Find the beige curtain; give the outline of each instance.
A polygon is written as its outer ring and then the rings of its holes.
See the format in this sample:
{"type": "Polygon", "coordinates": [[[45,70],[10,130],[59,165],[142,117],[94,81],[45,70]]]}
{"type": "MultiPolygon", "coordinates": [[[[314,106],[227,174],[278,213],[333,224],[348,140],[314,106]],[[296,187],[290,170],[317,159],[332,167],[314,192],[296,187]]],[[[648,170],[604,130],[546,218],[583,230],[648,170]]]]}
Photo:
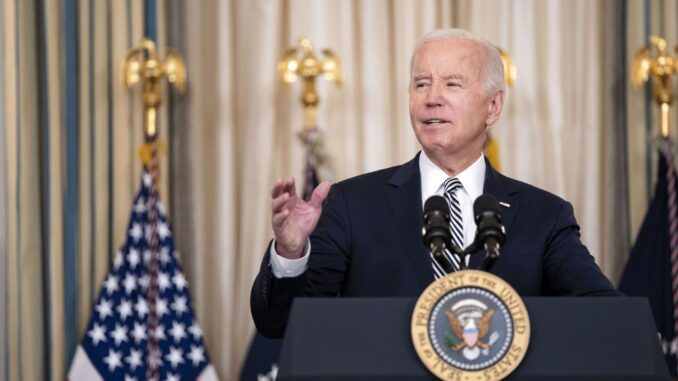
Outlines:
{"type": "Polygon", "coordinates": [[[295,135],[303,123],[298,86],[284,87],[276,77],[275,67],[285,48],[295,44],[299,36],[309,37],[317,48],[330,47],[344,62],[345,84],[340,90],[320,81],[319,127],[325,132],[337,180],[407,161],[419,148],[409,125],[407,93],[410,54],[418,37],[429,29],[454,26],[467,28],[497,43],[512,55],[518,70],[518,83],[508,91],[508,102],[500,123],[493,130],[499,141],[502,165],[507,174],[549,190],[573,202],[586,243],[609,276],[614,277],[606,243],[611,232],[601,228],[607,209],[601,206],[605,193],[605,150],[607,125],[605,111],[603,44],[606,25],[603,16],[607,2],[599,1],[392,1],[223,1],[209,0],[200,7],[187,7],[187,47],[191,84],[188,100],[190,119],[190,172],[177,175],[177,180],[190,186],[192,191],[173,195],[181,202],[192,205],[191,225],[178,227],[177,240],[191,243],[190,275],[196,305],[215,364],[221,375],[229,380],[237,374],[252,332],[248,292],[271,234],[269,192],[275,178],[292,175],[301,181],[303,150],[295,135]]]}

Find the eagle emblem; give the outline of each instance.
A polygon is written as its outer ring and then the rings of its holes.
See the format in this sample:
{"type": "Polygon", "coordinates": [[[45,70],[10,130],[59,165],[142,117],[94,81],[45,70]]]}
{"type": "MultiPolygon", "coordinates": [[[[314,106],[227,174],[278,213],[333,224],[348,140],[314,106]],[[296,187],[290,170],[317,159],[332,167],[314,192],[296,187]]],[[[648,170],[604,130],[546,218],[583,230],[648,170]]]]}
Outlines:
{"type": "Polygon", "coordinates": [[[487,341],[483,341],[490,330],[491,326],[491,320],[495,310],[490,308],[485,311],[484,315],[478,319],[470,316],[465,318],[459,318],[452,309],[445,311],[453,333],[459,341],[450,347],[455,352],[466,348],[472,350],[476,347],[480,349],[488,349],[492,344],[494,340],[487,341]]]}
{"type": "Polygon", "coordinates": [[[431,284],[418,300],[412,315],[411,327],[413,344],[422,362],[434,375],[441,379],[480,380],[490,379],[497,380],[503,379],[513,371],[524,357],[529,343],[530,333],[528,313],[517,292],[502,279],[489,273],[475,270],[464,270],[451,273],[431,284]]]}

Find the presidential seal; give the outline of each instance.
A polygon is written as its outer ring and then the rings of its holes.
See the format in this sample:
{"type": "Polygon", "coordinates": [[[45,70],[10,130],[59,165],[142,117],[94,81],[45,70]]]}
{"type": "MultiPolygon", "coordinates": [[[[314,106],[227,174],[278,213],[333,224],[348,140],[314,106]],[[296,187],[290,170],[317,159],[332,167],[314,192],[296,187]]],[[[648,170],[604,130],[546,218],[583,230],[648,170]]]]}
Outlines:
{"type": "Polygon", "coordinates": [[[414,309],[411,324],[412,339],[417,354],[426,367],[439,378],[445,380],[500,380],[509,375],[519,364],[526,353],[530,334],[529,318],[523,301],[514,289],[503,280],[489,273],[475,270],[465,270],[452,273],[432,283],[419,298],[414,309]]]}

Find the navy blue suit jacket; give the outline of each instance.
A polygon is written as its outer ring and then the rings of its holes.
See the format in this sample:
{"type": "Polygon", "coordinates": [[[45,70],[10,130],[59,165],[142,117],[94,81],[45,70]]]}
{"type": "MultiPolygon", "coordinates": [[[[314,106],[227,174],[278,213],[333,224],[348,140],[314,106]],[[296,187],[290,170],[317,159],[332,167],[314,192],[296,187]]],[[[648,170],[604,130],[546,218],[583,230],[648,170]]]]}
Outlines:
{"type": "MultiPolygon", "coordinates": [[[[434,279],[429,252],[422,241],[423,213],[418,156],[402,165],[358,176],[333,185],[325,204],[317,227],[310,237],[311,252],[306,273],[294,278],[275,278],[270,270],[268,250],[252,289],[251,308],[255,324],[262,334],[272,337],[283,336],[292,299],[297,296],[346,296],[355,297],[418,296],[434,279]]],[[[502,219],[506,229],[506,239],[499,258],[491,272],[507,281],[522,296],[557,295],[619,295],[611,283],[601,272],[586,247],[582,244],[571,204],[552,194],[502,175],[487,163],[484,192],[511,206],[501,208],[502,219]]],[[[478,268],[485,254],[478,252],[471,256],[469,268],[478,268]]]]}

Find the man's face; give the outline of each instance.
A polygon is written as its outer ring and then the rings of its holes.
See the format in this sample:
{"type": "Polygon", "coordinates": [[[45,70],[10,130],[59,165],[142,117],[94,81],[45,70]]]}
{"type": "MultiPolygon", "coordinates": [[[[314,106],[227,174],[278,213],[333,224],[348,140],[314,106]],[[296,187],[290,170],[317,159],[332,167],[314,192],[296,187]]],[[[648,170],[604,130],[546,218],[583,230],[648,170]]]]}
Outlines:
{"type": "Polygon", "coordinates": [[[482,150],[486,127],[492,124],[498,119],[503,100],[503,93],[488,96],[485,87],[484,69],[486,60],[484,50],[474,42],[462,39],[433,40],[422,45],[414,58],[409,93],[409,107],[411,123],[418,140],[429,156],[465,158],[475,160],[482,150]]]}

